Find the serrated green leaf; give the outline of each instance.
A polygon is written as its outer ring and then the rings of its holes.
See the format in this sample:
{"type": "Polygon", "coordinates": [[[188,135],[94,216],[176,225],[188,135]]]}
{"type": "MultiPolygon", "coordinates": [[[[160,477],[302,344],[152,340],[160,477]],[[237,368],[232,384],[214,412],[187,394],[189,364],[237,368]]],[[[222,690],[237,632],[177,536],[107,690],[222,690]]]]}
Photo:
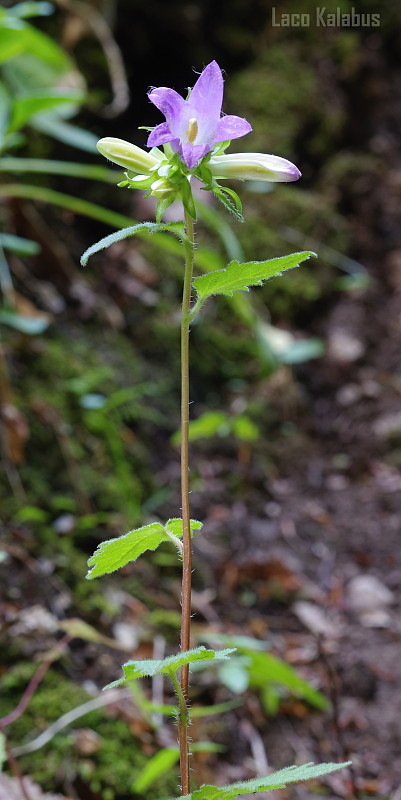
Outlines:
{"type": "MultiPolygon", "coordinates": [[[[147,550],[155,550],[162,542],[171,541],[172,537],[178,539],[182,538],[182,520],[172,518],[164,526],[159,522],[155,522],[130,531],[122,536],[101,542],[94,553],[88,561],[89,571],[86,577],[92,579],[112,572],[135,560],[147,550]]],[[[191,532],[202,527],[202,523],[195,520],[190,521],[191,532]]]]}
{"type": "Polygon", "coordinates": [[[130,680],[146,677],[152,677],[157,674],[168,674],[175,672],[183,666],[195,662],[202,661],[225,660],[234,650],[231,648],[218,651],[201,646],[194,649],[182,652],[168,657],[162,660],[155,659],[137,660],[131,660],[122,666],[124,677],[107,685],[104,689],[109,689],[123,684],[130,680]]]}
{"type": "Polygon", "coordinates": [[[296,267],[302,262],[315,254],[311,251],[304,251],[282,257],[259,262],[249,262],[241,264],[233,260],[225,269],[199,276],[194,279],[193,283],[198,295],[198,303],[203,304],[208,297],[219,294],[231,296],[237,291],[248,291],[250,286],[260,285],[265,281],[273,277],[281,275],[283,271],[296,267]]]}
{"type": "Polygon", "coordinates": [[[169,538],[162,524],[158,522],[155,522],[130,531],[120,537],[104,541],[99,544],[94,554],[89,558],[88,563],[90,569],[86,577],[89,579],[93,579],[102,575],[110,573],[137,559],[141,554],[147,550],[154,550],[164,541],[168,541],[169,538]]]}
{"type": "Polygon", "coordinates": [[[211,189],[217,198],[229,212],[233,214],[239,221],[243,221],[242,209],[242,205],[240,199],[236,193],[226,188],[218,187],[211,189]]]}
{"type": "Polygon", "coordinates": [[[144,222],[117,231],[105,237],[93,245],[85,251],[81,258],[81,265],[85,266],[92,255],[108,247],[117,242],[134,235],[142,231],[146,231],[150,234],[161,232],[168,232],[173,234],[179,238],[183,243],[186,239],[183,224],[178,222],[166,224],[160,223],[144,222]]]}
{"type": "Polygon", "coordinates": [[[242,219],[242,203],[240,198],[238,194],[233,190],[225,186],[224,188],[220,186],[220,190],[232,201],[235,208],[235,212],[240,219],[242,219]]]}
{"type": "Polygon", "coordinates": [[[301,766],[291,766],[273,773],[266,777],[261,777],[220,787],[212,785],[204,785],[190,794],[174,799],[177,800],[232,800],[240,795],[273,790],[274,789],[284,788],[290,783],[300,782],[323,776],[348,766],[352,762],[346,762],[338,764],[330,763],[315,765],[312,762],[301,766]]]}

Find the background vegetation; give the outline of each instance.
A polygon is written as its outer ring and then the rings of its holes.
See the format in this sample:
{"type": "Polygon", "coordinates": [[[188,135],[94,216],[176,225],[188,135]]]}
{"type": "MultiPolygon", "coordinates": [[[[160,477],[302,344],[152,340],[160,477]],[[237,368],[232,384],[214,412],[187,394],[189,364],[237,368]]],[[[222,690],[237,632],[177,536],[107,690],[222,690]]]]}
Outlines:
{"type": "MultiPolygon", "coordinates": [[[[400,11],[397,2],[366,0],[361,13],[381,13],[380,28],[271,27],[271,6],[255,0],[214,3],[57,0],[54,5],[4,2],[0,11],[0,279],[2,466],[0,477],[3,588],[2,717],[13,709],[40,663],[64,635],[69,637],[21,718],[6,729],[11,748],[22,747],[65,713],[97,694],[97,688],[116,677],[122,649],[147,657],[176,643],[179,620],[179,575],[167,548],[110,581],[85,583],[86,559],[98,542],[145,522],[178,514],[178,307],[182,267],[177,247],[162,237],[117,245],[81,270],[78,257],[93,241],[132,219],[152,219],[152,204],[116,187],[119,171],[105,167],[95,152],[96,139],[110,134],[144,145],[146,134],[137,128],[160,121],[145,95],[150,85],[174,86],[180,92],[212,57],[227,71],[225,111],[247,117],[255,130],[236,148],[275,153],[293,160],[304,173],[301,183],[260,192],[260,186],[241,186],[246,222],[242,227],[210,204],[200,208],[198,269],[223,266],[228,257],[265,258],[311,247],[320,258],[240,300],[215,299],[192,332],[193,514],[205,522],[205,538],[196,555],[195,628],[197,639],[240,648],[231,668],[221,668],[224,686],[217,690],[212,672],[195,678],[195,703],[224,704],[225,714],[195,719],[196,739],[219,741],[218,752],[197,752],[196,768],[203,781],[236,780],[264,769],[264,759],[278,768],[294,760],[354,758],[352,781],[338,775],[325,785],[331,796],[396,798],[400,765],[396,661],[400,506],[399,319],[400,266],[399,189],[400,11]],[[248,689],[244,708],[229,705],[242,689],[248,689]]],[[[131,711],[123,701],[107,710],[100,708],[70,724],[42,748],[19,756],[19,766],[45,789],[76,797],[124,800],[132,790],[157,798],[176,792],[176,732],[146,705],[165,701],[154,685],[152,694],[137,695],[131,711]],[[144,762],[163,745],[165,760],[143,779],[144,762]]],[[[280,3],[279,12],[315,12],[307,1],[280,3]]],[[[350,11],[350,2],[332,3],[326,9],[350,11]]]]}

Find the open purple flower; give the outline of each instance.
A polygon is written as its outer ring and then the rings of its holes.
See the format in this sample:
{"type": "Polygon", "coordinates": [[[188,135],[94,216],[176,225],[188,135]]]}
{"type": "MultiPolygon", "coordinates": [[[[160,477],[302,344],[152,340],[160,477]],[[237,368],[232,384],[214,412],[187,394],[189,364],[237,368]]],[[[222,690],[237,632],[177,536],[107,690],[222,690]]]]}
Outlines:
{"type": "Polygon", "coordinates": [[[252,127],[245,119],[232,115],[222,116],[223,86],[222,72],[216,61],[212,61],[203,71],[194,85],[188,100],[184,100],[175,90],[163,87],[153,89],[149,94],[149,98],[164,115],[167,121],[160,124],[150,133],[147,143],[148,147],[156,147],[169,142],[174,151],[179,154],[189,170],[193,169],[204,156],[213,149],[215,144],[241,137],[251,131],[252,127]]]}

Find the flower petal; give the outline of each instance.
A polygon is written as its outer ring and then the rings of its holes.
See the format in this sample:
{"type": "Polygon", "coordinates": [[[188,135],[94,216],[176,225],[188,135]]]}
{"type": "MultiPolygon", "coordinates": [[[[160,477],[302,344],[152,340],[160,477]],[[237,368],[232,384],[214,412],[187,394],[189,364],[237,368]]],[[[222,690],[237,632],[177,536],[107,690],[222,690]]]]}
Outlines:
{"type": "Polygon", "coordinates": [[[154,105],[165,115],[167,123],[173,123],[178,120],[183,107],[185,106],[185,100],[173,89],[164,87],[160,87],[152,90],[148,95],[149,98],[154,105]]]}
{"type": "Polygon", "coordinates": [[[193,169],[205,154],[210,151],[210,146],[207,144],[196,145],[188,144],[183,143],[180,149],[182,157],[185,163],[189,170],[193,169]]]}
{"type": "Polygon", "coordinates": [[[172,140],[174,137],[167,122],[158,125],[154,129],[149,135],[147,142],[147,147],[153,147],[161,145],[172,140]]]}
{"type": "Polygon", "coordinates": [[[214,143],[235,139],[243,136],[252,131],[252,127],[246,119],[233,115],[226,115],[221,118],[218,123],[214,139],[214,143]]]}
{"type": "Polygon", "coordinates": [[[211,125],[215,125],[220,116],[221,112],[223,97],[223,79],[221,70],[216,61],[212,61],[203,71],[196,82],[189,97],[188,104],[191,109],[194,113],[193,116],[208,119],[211,125]]]}

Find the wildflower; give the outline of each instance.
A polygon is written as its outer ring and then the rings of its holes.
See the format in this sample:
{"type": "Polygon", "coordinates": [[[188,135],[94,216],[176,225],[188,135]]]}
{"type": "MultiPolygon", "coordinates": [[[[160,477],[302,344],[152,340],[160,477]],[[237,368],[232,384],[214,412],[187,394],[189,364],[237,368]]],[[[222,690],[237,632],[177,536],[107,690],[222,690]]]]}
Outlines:
{"type": "Polygon", "coordinates": [[[167,121],[160,124],[150,133],[147,145],[153,147],[169,143],[174,151],[179,154],[189,170],[193,169],[205,155],[211,151],[216,144],[244,136],[253,129],[245,119],[232,115],[221,116],[223,96],[223,79],[221,70],[215,60],[203,70],[186,101],[175,90],[163,87],[153,89],[149,94],[149,98],[164,115],[167,121]]]}
{"type": "Polygon", "coordinates": [[[237,219],[243,220],[241,200],[233,189],[218,184],[220,179],[260,180],[280,182],[297,180],[301,175],[297,167],[287,160],[278,156],[256,153],[225,154],[225,150],[232,140],[243,136],[252,130],[251,125],[245,119],[232,115],[222,115],[223,87],[222,72],[216,61],[212,61],[202,72],[186,100],[173,89],[162,87],[151,90],[148,97],[164,115],[166,120],[151,131],[146,144],[153,149],[147,152],[133,144],[116,138],[108,137],[100,140],[97,145],[98,149],[105,157],[128,170],[119,186],[148,191],[146,196],[157,197],[156,219],[159,223],[167,208],[177,199],[181,200],[187,213],[196,220],[196,209],[192,194],[191,179],[194,174],[204,185],[204,189],[211,192],[237,219]],[[163,150],[157,148],[163,145],[163,150]]]}
{"type": "Polygon", "coordinates": [[[295,165],[286,159],[277,156],[260,153],[237,153],[212,156],[208,162],[208,166],[213,176],[219,178],[277,182],[285,182],[294,181],[301,177],[301,173],[295,165]]]}

